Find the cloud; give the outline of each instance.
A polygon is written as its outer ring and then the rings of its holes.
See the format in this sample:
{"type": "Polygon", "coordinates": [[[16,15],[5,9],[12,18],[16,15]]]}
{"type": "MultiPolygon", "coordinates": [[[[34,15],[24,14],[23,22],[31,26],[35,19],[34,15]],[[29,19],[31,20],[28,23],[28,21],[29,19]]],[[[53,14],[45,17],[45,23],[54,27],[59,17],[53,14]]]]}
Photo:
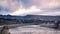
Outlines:
{"type": "Polygon", "coordinates": [[[20,5],[20,1],[18,0],[0,0],[0,14],[7,14],[15,11],[19,9],[20,5]],[[8,12],[7,13],[7,11],[8,11],[8,12]]]}
{"type": "Polygon", "coordinates": [[[37,15],[46,15],[55,16],[60,15],[60,11],[56,12],[58,11],[53,11],[55,12],[52,11],[50,12],[49,12],[37,13],[37,15]]]}
{"type": "Polygon", "coordinates": [[[22,7],[16,11],[9,14],[14,15],[24,15],[22,16],[29,14],[33,14],[35,12],[40,12],[41,10],[35,6],[31,6],[30,8],[26,9],[22,8],[22,7]]]}
{"type": "Polygon", "coordinates": [[[12,10],[17,10],[19,8],[20,4],[21,3],[16,0],[0,0],[0,6],[5,7],[7,7],[12,10]]]}
{"type": "Polygon", "coordinates": [[[27,4],[29,3],[29,0],[21,0],[22,3],[27,4]]]}
{"type": "Polygon", "coordinates": [[[5,10],[0,12],[0,14],[11,14],[11,15],[28,15],[28,14],[33,14],[36,15],[37,14],[37,15],[54,15],[55,14],[55,15],[59,15],[60,12],[60,0],[0,0],[0,6],[2,6],[3,8],[6,8],[6,9],[4,9],[5,10]],[[7,8],[6,7],[7,7],[7,8]],[[8,12],[7,11],[8,11],[8,12]]]}
{"type": "Polygon", "coordinates": [[[41,8],[52,8],[60,6],[60,0],[30,0],[30,4],[33,5],[35,5],[41,8]]]}

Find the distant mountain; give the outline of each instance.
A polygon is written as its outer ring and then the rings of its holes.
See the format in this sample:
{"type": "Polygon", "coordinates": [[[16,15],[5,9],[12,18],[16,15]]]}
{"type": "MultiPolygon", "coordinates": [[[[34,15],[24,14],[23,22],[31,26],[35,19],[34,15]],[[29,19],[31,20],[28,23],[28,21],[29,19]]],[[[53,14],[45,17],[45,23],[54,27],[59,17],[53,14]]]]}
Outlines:
{"type": "Polygon", "coordinates": [[[17,19],[28,20],[43,20],[50,21],[54,20],[52,21],[56,20],[60,21],[60,16],[51,16],[39,15],[31,15],[21,16],[17,16],[5,15],[0,15],[0,18],[11,19],[17,19]]]}
{"type": "Polygon", "coordinates": [[[18,16],[6,15],[0,15],[0,25],[9,24],[39,24],[49,22],[53,23],[51,22],[57,20],[60,24],[60,16],[50,16],[38,15],[30,15],[22,16],[18,16]]]}
{"type": "Polygon", "coordinates": [[[18,16],[6,15],[0,15],[0,18],[11,19],[21,19],[25,16],[18,16]]]}

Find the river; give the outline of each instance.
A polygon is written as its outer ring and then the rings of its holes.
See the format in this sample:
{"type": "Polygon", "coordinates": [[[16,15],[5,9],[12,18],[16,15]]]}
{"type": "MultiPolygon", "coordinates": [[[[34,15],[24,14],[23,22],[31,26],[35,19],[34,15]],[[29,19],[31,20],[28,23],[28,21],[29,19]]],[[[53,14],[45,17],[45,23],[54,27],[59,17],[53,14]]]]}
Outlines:
{"type": "Polygon", "coordinates": [[[22,26],[14,28],[9,29],[9,30],[11,33],[12,34],[60,34],[60,30],[56,30],[52,28],[42,27],[39,25],[25,25],[23,26],[22,26]]]}

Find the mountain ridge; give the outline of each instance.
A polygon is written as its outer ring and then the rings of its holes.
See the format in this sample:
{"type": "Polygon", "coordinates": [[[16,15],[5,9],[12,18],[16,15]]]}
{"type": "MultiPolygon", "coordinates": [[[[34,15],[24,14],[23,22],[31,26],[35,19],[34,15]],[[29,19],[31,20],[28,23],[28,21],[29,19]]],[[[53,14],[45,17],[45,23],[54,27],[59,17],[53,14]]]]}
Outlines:
{"type": "Polygon", "coordinates": [[[20,19],[27,20],[32,19],[43,20],[59,20],[60,22],[60,16],[52,16],[40,15],[30,15],[22,16],[18,16],[6,15],[0,15],[0,18],[11,19],[20,19]]]}

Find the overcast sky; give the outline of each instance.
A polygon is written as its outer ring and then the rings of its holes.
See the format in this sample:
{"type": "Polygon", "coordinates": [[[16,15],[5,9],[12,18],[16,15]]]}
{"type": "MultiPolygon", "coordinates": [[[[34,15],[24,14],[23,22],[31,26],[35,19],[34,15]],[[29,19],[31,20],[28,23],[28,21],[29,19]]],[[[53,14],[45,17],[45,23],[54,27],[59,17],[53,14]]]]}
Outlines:
{"type": "Polygon", "coordinates": [[[10,14],[11,15],[20,15],[18,16],[23,15],[23,16],[26,15],[30,15],[28,14],[35,15],[60,15],[60,0],[0,0],[0,14],[6,15],[10,14]]]}

